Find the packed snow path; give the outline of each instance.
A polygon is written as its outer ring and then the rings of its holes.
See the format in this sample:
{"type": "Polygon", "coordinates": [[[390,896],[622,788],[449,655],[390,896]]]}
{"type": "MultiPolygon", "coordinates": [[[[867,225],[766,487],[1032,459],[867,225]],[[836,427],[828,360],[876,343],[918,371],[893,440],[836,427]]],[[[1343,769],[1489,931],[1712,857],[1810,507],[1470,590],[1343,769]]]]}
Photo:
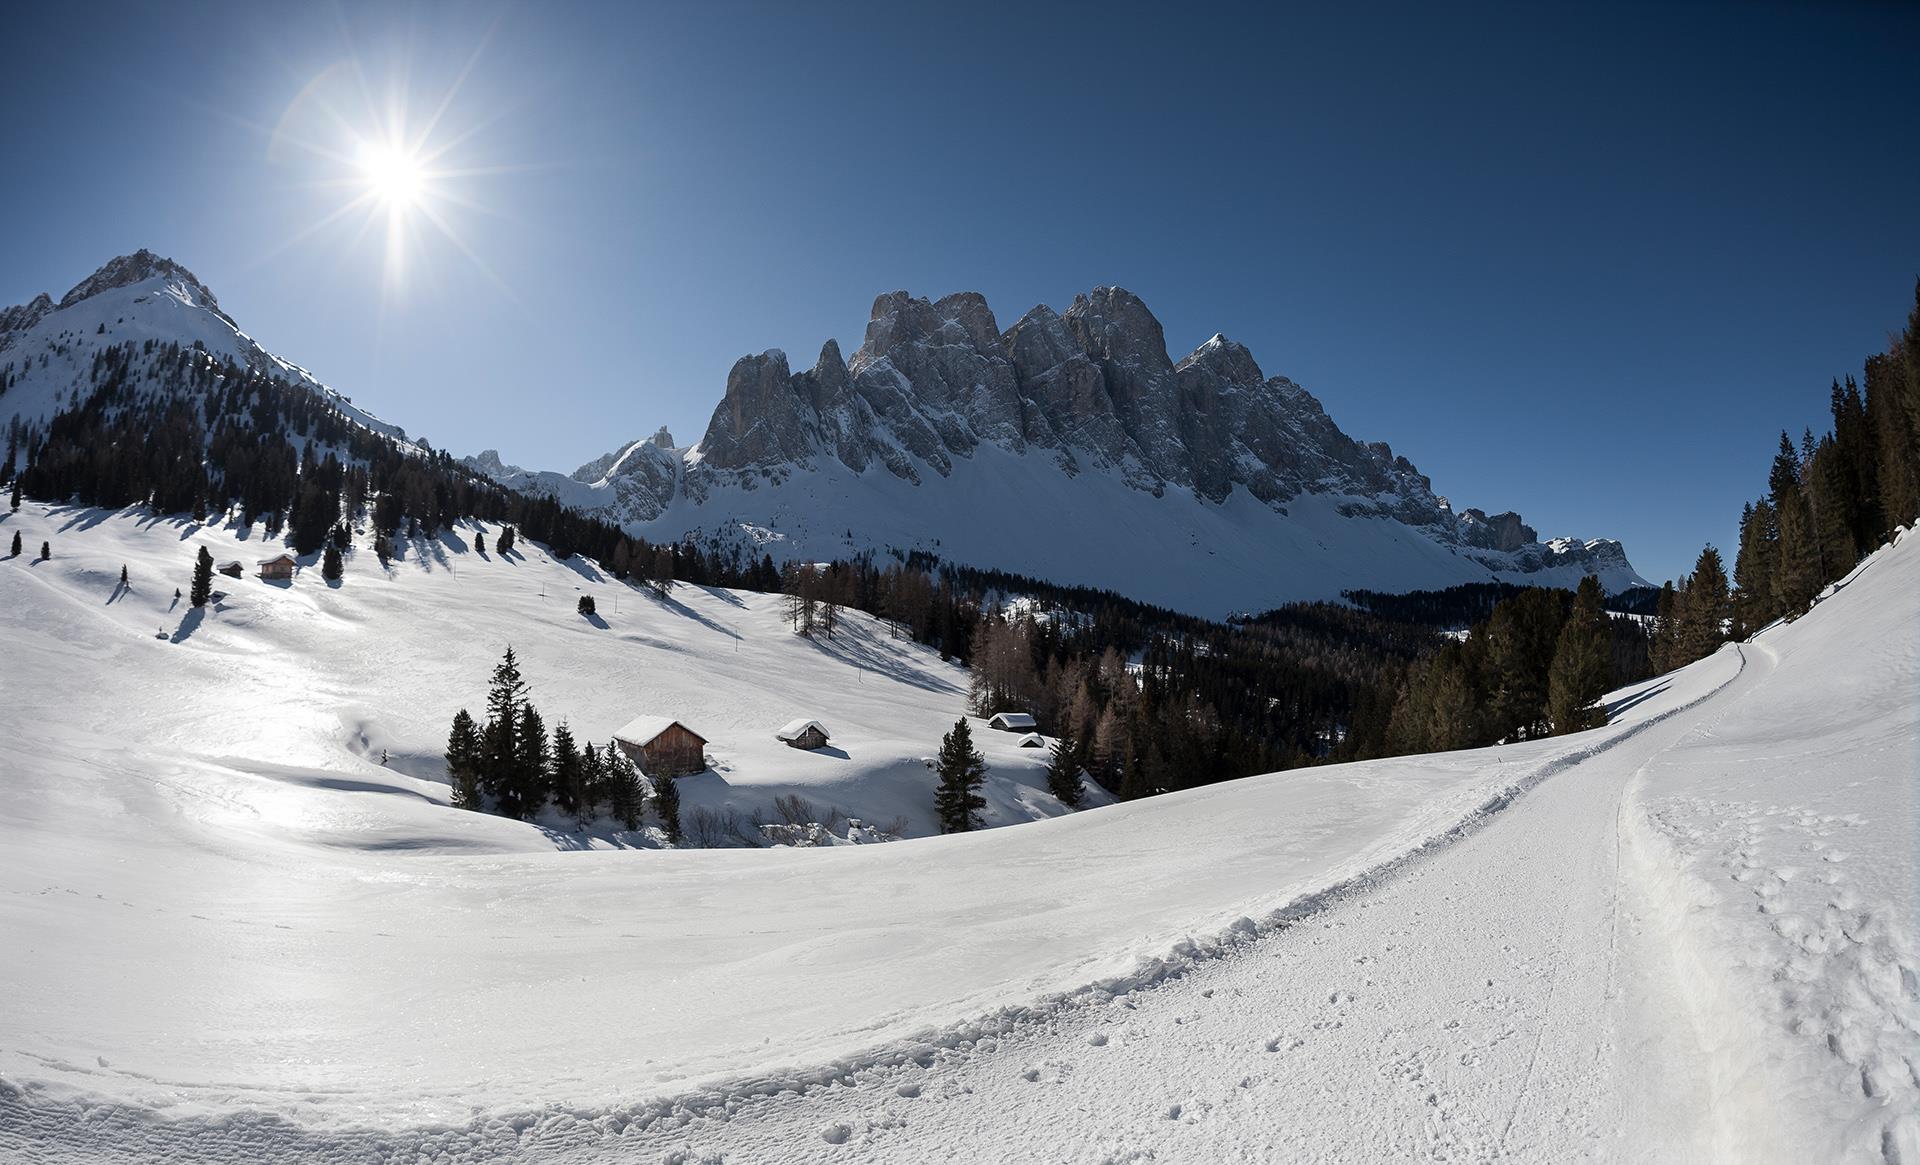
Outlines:
{"type": "MultiPolygon", "coordinates": [[[[545,1006],[540,985],[484,1004],[525,1007],[532,1028],[508,1031],[531,1062],[574,1065],[569,1082],[461,1121],[397,1122],[358,1092],[344,1113],[319,1094],[284,1116],[248,1084],[198,1084],[174,1112],[90,1096],[84,1081],[124,1088],[106,1065],[42,1064],[61,1084],[0,1085],[0,1148],[60,1160],[899,1160],[1559,1160],[1920,1161],[1920,963],[1914,951],[1916,739],[1920,739],[1920,555],[1911,541],[1869,563],[1808,618],[1618,697],[1614,726],[1577,738],[1239,783],[991,835],[832,857],[837,881],[867,873],[867,890],[842,886],[841,915],[861,896],[913,903],[892,925],[906,962],[889,960],[882,927],[857,931],[849,961],[866,969],[874,1004],[934,1016],[937,996],[989,997],[976,943],[995,931],[1032,944],[1057,927],[1062,951],[1083,949],[1071,916],[1045,909],[1070,884],[1120,948],[1153,948],[1166,916],[1182,912],[1202,939],[1095,985],[900,1039],[841,1029],[842,1060],[742,1058],[740,1073],[626,1083],[631,1103],[580,1103],[582,1065],[613,1061],[672,1022],[659,1011],[604,1017],[560,1059],[531,1035],[544,1026],[575,1036],[583,1020],[545,1006]],[[904,966],[921,967],[944,935],[956,969],[923,998],[896,983],[904,966]],[[1423,785],[1441,814],[1381,813],[1394,791],[1381,775],[1423,785]],[[1038,924],[1001,915],[1020,888],[991,881],[992,866],[1019,868],[1038,924]],[[1312,801],[1328,782],[1347,782],[1344,831],[1312,801]],[[949,902],[924,906],[901,861],[912,857],[949,902]],[[1097,858],[1105,883],[1062,883],[1097,858]],[[1233,922],[1202,903],[1242,909],[1253,919],[1233,922]],[[1183,844],[1154,846],[1153,824],[1183,844]]],[[[718,967],[775,1034],[808,1051],[827,1044],[797,1034],[841,1014],[816,996],[823,985],[849,985],[830,959],[769,967],[758,986],[743,966],[718,967]],[[765,1006],[785,989],[809,1023],[785,1024],[765,1006]]],[[[801,893],[766,916],[805,907],[807,870],[781,864],[801,893]]],[[[737,911],[738,869],[705,891],[737,911]]],[[[728,1015],[715,1012],[714,1047],[737,1045],[728,1015]]],[[[442,1087],[426,1072],[413,1097],[442,1087]]]]}

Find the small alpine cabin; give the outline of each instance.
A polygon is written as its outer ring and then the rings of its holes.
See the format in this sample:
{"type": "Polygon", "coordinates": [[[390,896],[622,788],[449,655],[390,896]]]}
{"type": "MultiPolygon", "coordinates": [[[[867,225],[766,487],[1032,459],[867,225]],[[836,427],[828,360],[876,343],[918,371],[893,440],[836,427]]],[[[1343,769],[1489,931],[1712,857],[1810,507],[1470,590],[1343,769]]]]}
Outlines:
{"type": "Polygon", "coordinates": [[[628,757],[649,777],[676,777],[702,772],[706,767],[704,751],[707,740],[675,719],[659,716],[641,716],[633,719],[614,734],[614,740],[628,757]]]}
{"type": "Polygon", "coordinates": [[[802,750],[815,750],[825,747],[830,738],[829,732],[818,720],[798,719],[788,723],[775,734],[777,739],[785,743],[791,748],[802,750]]]}
{"type": "Polygon", "coordinates": [[[988,722],[990,728],[1000,731],[1026,733],[1031,733],[1037,731],[1037,722],[1031,714],[1024,712],[1002,712],[991,717],[988,722]]]}
{"type": "Polygon", "coordinates": [[[260,560],[258,564],[258,577],[269,580],[291,580],[294,576],[296,560],[291,554],[283,553],[272,558],[260,560]]]}
{"type": "Polygon", "coordinates": [[[1041,748],[1045,746],[1045,740],[1038,732],[1024,734],[1016,743],[1018,748],[1041,748]]]}
{"type": "Polygon", "coordinates": [[[233,560],[221,565],[217,568],[220,573],[229,577],[240,578],[244,576],[244,566],[240,560],[233,560]]]}

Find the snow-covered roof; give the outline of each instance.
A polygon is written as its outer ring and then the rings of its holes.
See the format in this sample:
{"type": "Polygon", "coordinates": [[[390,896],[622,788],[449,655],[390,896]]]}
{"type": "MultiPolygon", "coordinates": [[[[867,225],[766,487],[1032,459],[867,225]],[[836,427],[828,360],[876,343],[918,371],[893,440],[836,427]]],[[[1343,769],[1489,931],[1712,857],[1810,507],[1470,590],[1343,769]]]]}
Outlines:
{"type": "Polygon", "coordinates": [[[817,729],[823,738],[830,738],[830,733],[820,721],[811,719],[796,719],[788,723],[776,732],[776,739],[787,741],[795,740],[810,728],[817,729]]]}
{"type": "Polygon", "coordinates": [[[640,747],[647,745],[673,725],[680,724],[682,728],[705,741],[704,737],[689,728],[675,718],[655,715],[644,715],[633,718],[613,734],[617,740],[640,747]]]}
{"type": "Polygon", "coordinates": [[[258,560],[257,565],[266,565],[283,561],[292,562],[297,564],[297,560],[291,553],[281,553],[281,554],[268,558],[258,560]]]}
{"type": "Polygon", "coordinates": [[[1043,747],[1045,742],[1043,737],[1036,732],[1023,735],[1017,742],[1017,747],[1043,747]]]}
{"type": "Polygon", "coordinates": [[[1011,730],[1026,729],[1030,730],[1037,728],[1037,722],[1031,714],[1024,712],[1001,712],[990,718],[989,723],[997,727],[1011,730]]]}

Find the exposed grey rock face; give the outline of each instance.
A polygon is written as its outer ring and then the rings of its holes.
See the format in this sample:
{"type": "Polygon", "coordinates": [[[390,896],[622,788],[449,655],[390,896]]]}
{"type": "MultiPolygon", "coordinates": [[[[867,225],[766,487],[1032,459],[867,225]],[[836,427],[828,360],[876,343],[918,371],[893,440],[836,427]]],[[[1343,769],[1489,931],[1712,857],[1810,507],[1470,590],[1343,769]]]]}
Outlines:
{"type": "Polygon", "coordinates": [[[1455,513],[1414,466],[1383,443],[1360,443],[1344,434],[1310,393],[1284,376],[1268,376],[1245,347],[1217,334],[1178,362],[1170,358],[1161,325],[1141,299],[1121,287],[1104,287],[1077,297],[1064,313],[1038,305],[1003,332],[982,295],[966,291],[930,301],[898,290],[876,297],[861,346],[848,361],[830,339],[811,369],[795,372],[777,349],[737,361],[704,436],[676,474],[663,458],[632,455],[641,444],[654,454],[671,449],[671,438],[629,446],[581,468],[576,481],[612,483],[620,497],[615,520],[650,521],[681,496],[698,505],[720,487],[773,488],[832,459],[856,473],[882,471],[915,484],[927,473],[944,477],[984,445],[1048,458],[1068,475],[1103,470],[1156,497],[1176,489],[1221,504],[1238,488],[1282,515],[1290,500],[1307,493],[1333,496],[1346,516],[1396,518],[1469,557],[1487,551],[1552,565],[1606,554],[1606,543],[1541,543],[1516,514],[1455,513]]]}
{"type": "Polygon", "coordinates": [[[58,306],[64,308],[110,289],[127,286],[157,276],[164,276],[181,281],[192,291],[200,304],[231,325],[233,320],[220,310],[214,294],[187,269],[146,249],[141,249],[129,255],[116,257],[73,288],[63,297],[58,306]]]}

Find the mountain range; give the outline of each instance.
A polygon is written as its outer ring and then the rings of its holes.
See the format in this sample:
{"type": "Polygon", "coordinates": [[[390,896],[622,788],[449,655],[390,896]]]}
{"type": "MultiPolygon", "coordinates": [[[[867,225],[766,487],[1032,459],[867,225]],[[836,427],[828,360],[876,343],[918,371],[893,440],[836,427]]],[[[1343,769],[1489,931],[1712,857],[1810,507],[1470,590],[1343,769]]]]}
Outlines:
{"type": "MultiPolygon", "coordinates": [[[[983,296],[966,291],[932,301],[895,291],[876,299],[862,344],[850,359],[829,339],[811,368],[795,372],[779,349],[738,360],[700,441],[683,447],[663,428],[565,474],[520,469],[490,450],[466,460],[471,469],[526,493],[543,494],[655,541],[693,537],[747,544],[780,558],[824,559],[868,552],[927,552],[953,562],[1109,589],[1179,610],[1214,616],[1358,589],[1401,591],[1496,579],[1567,586],[1593,572],[1611,592],[1644,584],[1616,540],[1541,539],[1517,514],[1455,509],[1403,455],[1346,436],[1311,394],[1284,376],[1267,376],[1246,348],[1217,334],[1178,362],[1169,357],[1161,325],[1137,295],[1109,286],[1079,297],[1063,312],[1036,306],[1003,332],[983,296]]],[[[407,436],[247,336],[187,268],[144,250],[112,260],[55,302],[49,294],[0,313],[0,419],[40,424],[93,391],[97,350],[145,340],[197,349],[312,390],[354,422],[405,443],[407,436]]]]}
{"type": "Polygon", "coordinates": [[[875,300],[863,343],[850,360],[829,339],[811,368],[795,372],[779,349],[738,360],[700,441],[682,448],[664,428],[565,474],[509,466],[491,449],[467,460],[472,467],[520,490],[546,494],[658,540],[693,534],[743,536],[801,558],[827,558],[870,550],[927,551],[953,561],[1109,588],[1170,607],[1215,615],[1297,599],[1334,598],[1344,589],[1410,590],[1494,579],[1568,586],[1591,572],[1612,592],[1644,584],[1616,540],[1542,539],[1515,512],[1456,511],[1405,456],[1346,436],[1309,392],[1284,376],[1267,376],[1246,347],[1217,334],[1177,362],[1168,353],[1162,327],[1139,296],[1107,286],[1076,298],[1064,313],[1036,306],[1003,332],[983,296],[965,291],[933,301],[896,291],[875,300]]]}

